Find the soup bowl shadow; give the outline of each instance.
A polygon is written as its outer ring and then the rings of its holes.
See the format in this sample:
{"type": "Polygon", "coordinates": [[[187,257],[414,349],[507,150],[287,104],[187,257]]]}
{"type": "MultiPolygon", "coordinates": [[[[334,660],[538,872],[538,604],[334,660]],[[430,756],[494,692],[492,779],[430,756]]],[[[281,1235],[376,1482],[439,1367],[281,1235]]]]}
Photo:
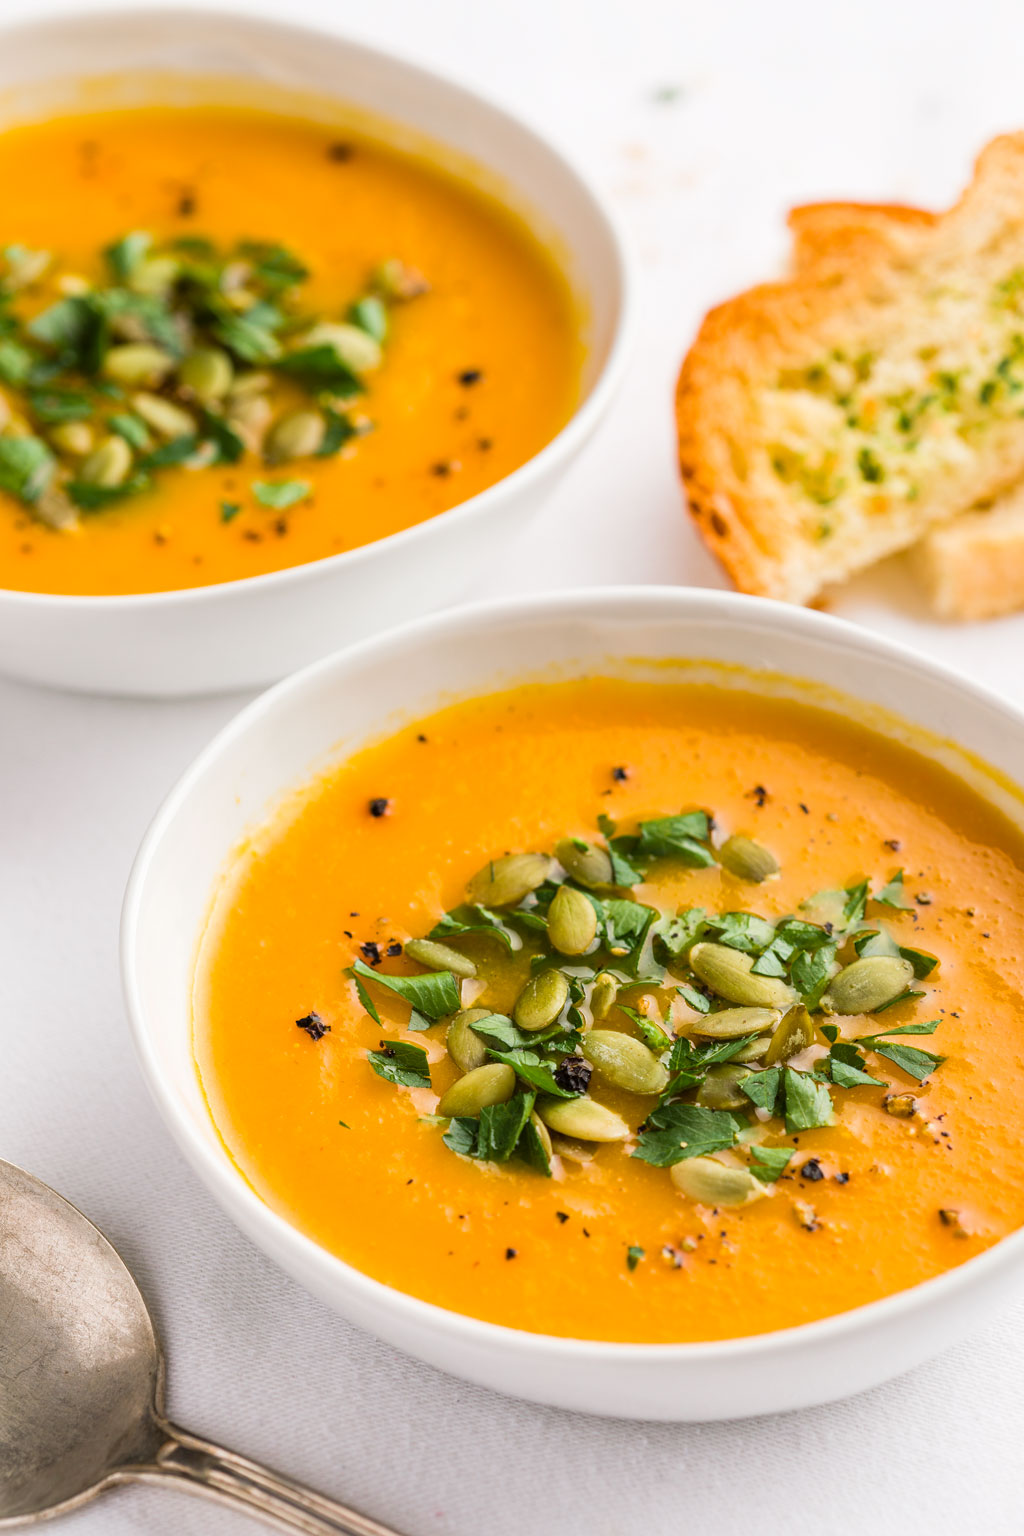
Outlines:
{"type": "Polygon", "coordinates": [[[585,352],[577,405],[569,421],[539,453],[480,494],[422,523],[345,553],[231,582],[164,592],[106,596],[48,594],[0,588],[0,671],[42,684],[83,691],[158,697],[210,693],[265,684],[342,645],[460,599],[539,511],[602,418],[623,372],[630,310],[628,261],[615,221],[602,197],[559,151],[522,122],[482,97],[426,68],[337,35],[236,13],[181,8],[60,15],[0,29],[0,124],[73,108],[84,88],[85,105],[144,105],[188,101],[191,86],[214,79],[223,85],[224,100],[252,102],[257,87],[261,107],[302,114],[304,102],[337,103],[340,119],[396,146],[438,161],[505,204],[534,230],[566,277],[584,330],[585,352]],[[120,81],[98,97],[83,87],[102,79],[120,81]]]}
{"type": "Polygon", "coordinates": [[[717,1342],[631,1345],[536,1335],[465,1317],[397,1291],[356,1270],[312,1241],[264,1203],[241,1175],[217,1134],[201,1089],[192,1050],[192,985],[198,946],[217,884],[238,845],[293,790],[361,745],[450,701],[531,679],[598,675],[719,682],[791,694],[827,708],[863,711],[869,723],[928,751],[1019,823],[1023,820],[1024,714],[955,674],[851,625],[809,611],[719,592],[658,588],[610,589],[519,599],[432,616],[322,660],[258,698],[207,746],[159,810],[136,859],[125,899],[121,938],[122,976],[131,1028],[145,1078],[161,1112],[187,1159],[236,1225],[310,1292],[365,1329],[443,1370],[512,1395],[574,1410],[636,1419],[712,1420],[811,1406],[865,1389],[918,1363],[986,1320],[993,1306],[1020,1289],[1024,1270],[1024,1231],[945,1274],[867,1306],[786,1330],[717,1342]]]}

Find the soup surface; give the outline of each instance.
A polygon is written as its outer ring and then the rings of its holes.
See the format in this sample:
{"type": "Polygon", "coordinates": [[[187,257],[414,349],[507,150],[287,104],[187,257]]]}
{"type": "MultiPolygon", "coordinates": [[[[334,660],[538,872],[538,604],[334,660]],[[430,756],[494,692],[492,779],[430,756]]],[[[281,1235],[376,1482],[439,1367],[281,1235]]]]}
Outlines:
{"type": "Polygon", "coordinates": [[[360,752],[295,799],[241,851],[214,909],[197,972],[195,1050],[214,1121],[236,1163],[262,1199],[321,1244],[380,1281],[458,1312],[533,1331],[595,1339],[657,1342],[717,1339],[789,1327],[880,1298],[958,1265],[1024,1223],[1020,1125],[1024,1091],[1019,957],[1024,950],[1024,848],[1017,830],[958,780],[914,752],[828,711],[728,689],[598,679],[533,685],[452,706],[360,752]],[[596,948],[552,957],[578,984],[556,1027],[584,1044],[551,1043],[547,1068],[509,1050],[522,988],[534,969],[550,973],[556,904],[563,887],[588,890],[552,864],[547,885],[487,918],[513,933],[510,951],[491,934],[456,932],[469,881],[503,879],[505,853],[550,852],[566,836],[589,849],[617,850],[619,891],[590,888],[601,910],[596,948]],[[462,1104],[437,1117],[438,1095],[465,1081],[446,1050],[445,990],[455,983],[463,1006],[483,1009],[495,1051],[516,1062],[517,1097],[473,1121],[462,1104]],[[699,956],[722,951],[791,994],[765,1023],[752,1007],[730,1032],[736,1002],[698,979],[699,956]],[[502,1162],[473,1155],[487,1114],[492,1132],[527,1090],[532,1069],[553,1145],[545,1177],[542,1127],[502,1162]],[[625,1091],[585,1061],[595,1032],[634,1040],[652,1092],[625,1091]],[[565,1105],[585,1102],[542,1090],[558,1053],[555,1078],[625,1126],[621,1139],[595,1142],[556,1129],[565,1105]],[[476,977],[439,979],[403,951],[441,922],[440,940],[469,960],[476,977]],[[719,1203],[688,1180],[711,1164],[739,1186],[741,1203],[719,1203]],[[435,978],[410,1003],[370,976],[435,978]],[[850,969],[859,955],[888,959],[889,989],[850,969]],[[630,899],[657,910],[631,955],[630,899]],[[777,1018],[808,1024],[811,1032],[785,1046],[777,1018]],[[595,970],[616,995],[598,1007],[595,970]]]}
{"type": "Polygon", "coordinates": [[[0,263],[0,338],[28,344],[28,356],[0,348],[0,484],[18,492],[25,480],[23,461],[5,439],[30,433],[57,461],[55,486],[71,482],[72,511],[55,519],[34,482],[22,498],[0,492],[0,586],[59,593],[108,594],[166,590],[237,579],[347,551],[432,517],[497,482],[538,452],[563,426],[575,406],[580,348],[568,287],[539,243],[495,203],[423,162],[315,123],[248,110],[167,107],[94,113],[5,129],[0,136],[6,243],[0,263]],[[215,343],[247,390],[265,363],[235,320],[253,318],[272,330],[270,350],[289,351],[317,324],[346,322],[384,263],[417,279],[388,310],[382,360],[339,392],[338,373],[303,376],[267,365],[275,407],[318,413],[332,429],[290,455],[271,451],[262,426],[248,432],[233,463],[230,437],[208,442],[209,416],[235,422],[235,395],[196,396],[178,355],[170,372],[124,383],[119,372],[66,346],[67,326],[41,340],[23,328],[60,301],[118,303],[102,344],[152,345],[151,314],[138,309],[139,290],[164,309],[190,303],[181,353],[196,345],[196,288],[184,289],[202,265],[231,329],[200,316],[199,344],[215,343]],[[282,288],[280,262],[269,272],[270,286],[246,281],[254,262],[227,259],[242,241],[284,249],[302,280],[282,288]],[[93,463],[78,445],[81,409],[95,448],[115,413],[113,463],[93,463]],[[136,234],[161,258],[187,264],[167,288],[158,262],[137,263],[136,234]],[[180,425],[163,431],[159,400],[177,407],[180,425]],[[138,420],[138,388],[159,397],[155,408],[138,420]],[[225,269],[209,280],[210,250],[225,269]]]}

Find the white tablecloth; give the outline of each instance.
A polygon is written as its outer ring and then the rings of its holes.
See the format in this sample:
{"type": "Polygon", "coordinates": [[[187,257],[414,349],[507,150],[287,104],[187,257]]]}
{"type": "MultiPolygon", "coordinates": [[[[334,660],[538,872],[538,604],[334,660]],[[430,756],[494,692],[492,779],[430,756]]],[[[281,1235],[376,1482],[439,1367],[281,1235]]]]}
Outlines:
{"type": "MultiPolygon", "coordinates": [[[[418,1365],[346,1325],[284,1277],[227,1223],[178,1155],[149,1101],[131,1055],[115,969],[118,908],[131,857],[155,805],[193,755],[243,701],[237,698],[162,704],[58,696],[0,680],[0,1153],[33,1170],[86,1209],[124,1253],[151,1298],[169,1350],[171,1412],[183,1423],[350,1500],[412,1536],[675,1536],[679,1532],[905,1536],[908,1531],[1016,1533],[1023,1529],[1024,1307],[991,1320],[973,1340],[891,1385],[840,1405],[769,1420],[686,1428],[602,1422],[504,1400],[418,1365]]],[[[293,0],[279,12],[348,27],[458,73],[527,113],[584,161],[616,201],[637,242],[641,280],[639,344],[626,388],[603,432],[492,588],[493,593],[604,581],[719,581],[681,514],[671,446],[670,391],[680,355],[707,304],[771,270],[784,254],[783,209],[794,200],[831,196],[949,200],[960,188],[976,149],[997,129],[1024,126],[1024,12],[1018,3],[863,0],[856,5],[637,0],[374,0],[373,5],[293,0]]],[[[839,610],[920,645],[1020,699],[1023,620],[960,631],[929,626],[898,574],[846,596],[839,610]]],[[[140,1488],[117,1493],[67,1521],[82,1536],[241,1534],[246,1521],[179,1495],[140,1488]]],[[[39,13],[40,0],[0,0],[0,16],[39,13]]]]}

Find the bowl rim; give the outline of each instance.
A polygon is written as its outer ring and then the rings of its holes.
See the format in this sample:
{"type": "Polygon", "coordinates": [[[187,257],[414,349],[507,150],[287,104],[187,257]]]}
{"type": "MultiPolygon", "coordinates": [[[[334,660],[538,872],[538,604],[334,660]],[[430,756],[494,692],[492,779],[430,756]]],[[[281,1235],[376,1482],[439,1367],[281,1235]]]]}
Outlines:
{"type": "Polygon", "coordinates": [[[1024,734],[1024,709],[911,647],[832,615],[728,591],[687,587],[625,585],[556,590],[464,605],[414,620],[331,653],[272,686],[244,707],[213,736],[172,787],[148,827],[132,866],[123,902],[120,930],[120,972],[129,1025],[142,1074],[180,1149],[232,1219],[250,1234],[262,1226],[272,1255],[287,1251],[301,1271],[332,1279],[340,1294],[348,1292],[421,1332],[440,1334],[469,1346],[610,1366],[728,1362],[824,1345],[943,1302],[967,1287],[1024,1261],[1024,1226],[1006,1235],[989,1248],[942,1273],[874,1301],[812,1321],[768,1332],[718,1340],[652,1343],[581,1339],[514,1328],[450,1310],[379,1281],[325,1248],[264,1202],[226,1152],[214,1149],[165,1078],[145,1023],[136,964],[140,911],[151,862],[184,803],[202,783],[219,758],[288,699],[316,686],[335,669],[345,672],[382,653],[430,643],[438,634],[518,619],[559,620],[587,611],[598,622],[638,603],[675,605],[694,618],[742,619],[750,615],[806,640],[829,639],[864,657],[898,662],[975,703],[995,708],[1024,734]]]}
{"type": "MultiPolygon", "coordinates": [[[[53,593],[0,587],[0,604],[37,609],[56,607],[61,613],[128,612],[180,604],[194,606],[221,600],[226,592],[267,591],[299,581],[305,572],[323,573],[360,566],[379,552],[407,546],[429,537],[434,525],[448,527],[482,517],[506,497],[529,492],[533,484],[572,459],[596,426],[619,385],[628,360],[635,327],[636,306],[635,257],[623,223],[611,202],[573,152],[500,100],[496,101],[446,69],[439,69],[396,48],[376,46],[345,30],[285,20],[244,6],[231,10],[197,4],[148,6],[130,13],[141,19],[156,21],[198,17],[216,23],[254,28],[268,35],[287,34],[339,45],[369,61],[397,65],[426,86],[441,90],[478,115],[482,110],[549,158],[576,185],[602,229],[615,270],[615,294],[607,354],[597,375],[560,430],[526,461],[482,491],[418,523],[349,550],[246,577],[199,586],[138,593],[100,594],[53,593]]],[[[36,18],[0,23],[0,40],[17,39],[18,34],[42,34],[76,24],[114,24],[124,21],[125,10],[101,7],[80,10],[62,8],[36,18]]],[[[555,262],[571,293],[577,293],[561,263],[555,262]]]]}

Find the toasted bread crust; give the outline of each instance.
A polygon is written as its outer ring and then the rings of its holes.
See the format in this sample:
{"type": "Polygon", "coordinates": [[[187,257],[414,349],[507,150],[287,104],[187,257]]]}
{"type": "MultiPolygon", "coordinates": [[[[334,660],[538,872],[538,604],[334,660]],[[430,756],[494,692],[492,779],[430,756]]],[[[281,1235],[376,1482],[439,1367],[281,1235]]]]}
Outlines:
{"type": "Polygon", "coordinates": [[[932,523],[946,520],[1024,476],[1024,434],[1003,433],[998,451],[979,458],[974,484],[969,473],[953,475],[914,504],[881,493],[871,500],[857,539],[809,530],[810,509],[765,469],[766,453],[762,399],[784,372],[807,367],[816,357],[873,330],[898,333],[902,306],[920,274],[976,269],[979,286],[989,281],[993,252],[1024,263],[1024,133],[997,138],[979,157],[973,182],[949,213],[936,214],[900,205],[815,204],[795,209],[790,217],[796,269],[790,279],[753,288],[709,312],[682,367],[675,396],[680,470],[690,510],[703,539],[741,590],[801,603],[878,558],[914,543],[932,523]]]}

